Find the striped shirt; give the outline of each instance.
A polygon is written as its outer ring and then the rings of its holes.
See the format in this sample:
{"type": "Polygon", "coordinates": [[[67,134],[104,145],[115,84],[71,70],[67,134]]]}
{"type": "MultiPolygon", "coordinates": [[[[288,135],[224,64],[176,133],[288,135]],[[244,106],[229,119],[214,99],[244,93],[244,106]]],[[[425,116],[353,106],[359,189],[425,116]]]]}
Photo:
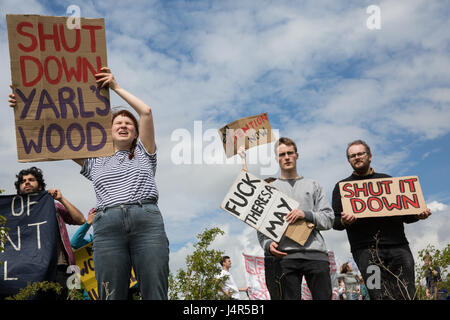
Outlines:
{"type": "Polygon", "coordinates": [[[135,202],[146,199],[158,199],[158,192],[154,178],[156,170],[157,161],[156,150],[154,154],[148,153],[139,139],[135,151],[135,155],[133,159],[129,160],[129,151],[120,150],[115,152],[112,156],[96,158],[89,158],[85,159],[83,167],[80,173],[93,182],[97,200],[96,208],[100,210],[103,208],[119,204],[135,202]]]}

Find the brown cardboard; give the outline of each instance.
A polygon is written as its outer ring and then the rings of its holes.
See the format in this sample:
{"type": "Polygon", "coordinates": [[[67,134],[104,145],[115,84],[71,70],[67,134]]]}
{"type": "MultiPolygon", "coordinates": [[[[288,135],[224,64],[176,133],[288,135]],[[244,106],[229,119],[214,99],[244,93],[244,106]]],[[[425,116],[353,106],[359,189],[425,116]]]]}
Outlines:
{"type": "Polygon", "coordinates": [[[69,30],[66,24],[68,17],[57,17],[34,15],[6,15],[7,23],[11,65],[12,83],[17,102],[14,113],[15,117],[16,135],[18,158],[20,162],[42,161],[105,156],[113,154],[113,147],[111,135],[111,121],[108,89],[98,89],[93,74],[97,73],[102,66],[107,66],[105,28],[104,19],[93,19],[81,18],[81,28],[69,30]]]}
{"type": "Polygon", "coordinates": [[[293,224],[289,224],[286,230],[285,235],[287,237],[303,246],[307,240],[308,240],[309,236],[314,228],[314,224],[310,222],[306,222],[306,221],[302,219],[303,220],[298,220],[293,224]]]}
{"type": "Polygon", "coordinates": [[[291,225],[285,221],[285,216],[295,208],[298,208],[299,204],[297,201],[287,196],[263,180],[242,169],[230,188],[220,206],[220,208],[228,212],[234,217],[239,219],[271,239],[278,243],[284,234],[303,246],[315,225],[311,223],[307,223],[303,220],[297,222],[291,225]]]}
{"type": "Polygon", "coordinates": [[[413,215],[418,214],[426,210],[426,206],[419,180],[417,176],[409,176],[405,177],[398,177],[340,182],[339,185],[343,212],[355,214],[356,218],[378,217],[382,217],[404,215],[413,215]]]}
{"type": "Polygon", "coordinates": [[[219,132],[227,158],[236,155],[239,147],[245,144],[245,149],[253,148],[252,147],[275,141],[275,138],[272,132],[267,112],[261,114],[247,117],[236,120],[219,129],[219,132]]]}
{"type": "Polygon", "coordinates": [[[279,242],[284,234],[289,224],[284,220],[286,215],[299,205],[297,201],[287,196],[263,180],[242,169],[230,188],[220,206],[221,208],[273,240],[279,242]]]}

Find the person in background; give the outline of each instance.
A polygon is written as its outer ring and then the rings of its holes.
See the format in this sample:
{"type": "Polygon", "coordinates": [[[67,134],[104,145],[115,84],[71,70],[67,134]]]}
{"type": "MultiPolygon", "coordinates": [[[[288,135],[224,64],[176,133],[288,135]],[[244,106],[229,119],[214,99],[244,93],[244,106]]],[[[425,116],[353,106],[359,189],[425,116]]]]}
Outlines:
{"type": "Polygon", "coordinates": [[[359,280],[357,276],[353,273],[353,269],[350,263],[346,262],[341,266],[340,270],[340,274],[337,276],[338,280],[342,280],[345,285],[346,291],[346,300],[359,300],[359,295],[357,291],[357,287],[359,283],[359,280]]]}
{"type": "Polygon", "coordinates": [[[368,290],[364,282],[363,276],[359,275],[358,276],[360,291],[361,300],[370,300],[370,298],[368,290]]]}
{"type": "Polygon", "coordinates": [[[346,289],[345,284],[342,278],[338,280],[338,290],[339,300],[346,300],[347,298],[346,293],[346,289]]]}
{"type": "MultiPolygon", "coordinates": [[[[68,272],[68,267],[76,264],[65,224],[80,225],[84,223],[85,219],[83,215],[69,200],[64,197],[59,189],[49,189],[48,192],[53,198],[55,202],[56,217],[58,225],[58,229],[53,231],[58,234],[57,240],[56,253],[57,261],[56,280],[62,287],[61,294],[46,293],[40,294],[39,298],[46,299],[66,300],[68,292],[67,281],[70,275],[68,272]]],[[[16,176],[17,179],[15,183],[17,194],[22,195],[31,194],[45,189],[46,185],[44,179],[42,170],[36,167],[30,167],[32,168],[21,170],[16,176]]]]}
{"type": "Polygon", "coordinates": [[[92,242],[93,240],[93,235],[89,233],[89,238],[85,239],[86,234],[89,230],[92,224],[92,222],[96,214],[96,212],[95,208],[92,208],[89,212],[86,220],[84,224],[80,227],[78,229],[72,237],[70,242],[73,249],[78,249],[92,242]]]}
{"type": "Polygon", "coordinates": [[[219,278],[223,278],[224,276],[228,277],[225,282],[223,287],[222,290],[230,299],[231,300],[238,300],[240,299],[239,292],[247,292],[249,287],[245,288],[238,288],[230,272],[231,264],[232,266],[231,260],[229,256],[223,256],[221,259],[220,263],[222,267],[222,270],[219,276],[219,278]]]}
{"type": "Polygon", "coordinates": [[[426,253],[423,259],[424,262],[427,268],[425,272],[426,286],[426,297],[435,300],[437,300],[438,290],[437,285],[441,280],[441,271],[439,267],[437,266],[433,266],[432,263],[432,258],[430,254],[426,253]]]}

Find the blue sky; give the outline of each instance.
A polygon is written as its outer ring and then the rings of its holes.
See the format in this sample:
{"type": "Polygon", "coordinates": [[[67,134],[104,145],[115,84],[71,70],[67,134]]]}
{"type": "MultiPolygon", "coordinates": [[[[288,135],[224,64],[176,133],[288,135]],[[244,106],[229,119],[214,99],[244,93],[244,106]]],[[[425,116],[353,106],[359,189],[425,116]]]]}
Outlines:
{"type": "MultiPolygon", "coordinates": [[[[12,194],[15,172],[32,165],[17,163],[13,115],[6,102],[11,79],[5,13],[64,15],[69,4],[79,5],[82,17],[104,17],[106,24],[108,62],[120,85],[147,102],[153,109],[159,151],[157,181],[160,193],[160,204],[171,246],[171,267],[173,272],[182,265],[186,254],[191,251],[195,236],[207,227],[219,226],[228,233],[214,244],[227,252],[235,262],[233,269],[240,286],[244,283],[241,252],[261,254],[254,231],[218,208],[240,168],[240,163],[174,165],[170,153],[177,143],[170,138],[176,129],[186,129],[194,136],[194,121],[202,121],[203,133],[245,116],[268,112],[272,127],[279,130],[279,134],[296,140],[300,150],[299,169],[301,175],[314,179],[321,184],[330,199],[334,183],[352,173],[344,156],[347,142],[360,138],[367,141],[372,149],[374,170],[395,176],[418,175],[428,204],[434,212],[428,220],[404,227],[414,253],[429,243],[442,247],[449,242],[450,182],[446,178],[450,173],[448,144],[450,136],[450,36],[450,7],[443,1],[176,1],[142,1],[124,2],[94,1],[24,1],[3,0],[0,11],[0,61],[1,67],[0,92],[6,101],[0,124],[0,187],[12,194]],[[369,30],[365,24],[369,16],[365,9],[370,5],[380,6],[381,30],[369,30]]],[[[91,184],[79,174],[79,166],[70,161],[36,163],[44,170],[48,186],[56,187],[86,214],[96,202],[91,184]]],[[[323,233],[329,247],[343,263],[350,255],[345,233],[331,230],[323,233]]],[[[202,152],[207,145],[219,143],[204,140],[202,146],[192,144],[193,152],[202,152]]],[[[251,173],[262,176],[259,164],[249,164],[251,173]]],[[[112,107],[123,104],[116,95],[111,94],[112,107]]],[[[248,157],[256,154],[256,150],[251,150],[248,157]]]]}

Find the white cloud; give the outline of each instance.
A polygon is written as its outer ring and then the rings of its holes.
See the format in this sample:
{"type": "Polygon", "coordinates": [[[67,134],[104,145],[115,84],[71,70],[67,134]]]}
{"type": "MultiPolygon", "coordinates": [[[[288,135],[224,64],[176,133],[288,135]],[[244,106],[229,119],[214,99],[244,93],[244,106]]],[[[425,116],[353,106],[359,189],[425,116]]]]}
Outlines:
{"type": "Polygon", "coordinates": [[[446,211],[448,209],[448,205],[439,202],[434,200],[434,201],[431,202],[427,204],[428,208],[433,212],[439,212],[446,211]]]}
{"type": "MultiPolygon", "coordinates": [[[[228,232],[220,244],[235,262],[232,272],[240,273],[241,253],[258,247],[253,231],[220,213],[219,204],[240,169],[240,165],[173,165],[170,156],[175,143],[169,139],[173,131],[180,128],[187,129],[193,136],[194,120],[202,120],[203,130],[220,127],[237,118],[268,111],[273,128],[279,129],[282,136],[289,136],[298,142],[300,150],[299,174],[318,180],[330,198],[335,183],[352,172],[345,158],[346,143],[360,137],[370,144],[374,155],[373,164],[377,171],[395,174],[412,170],[422,163],[431,167],[430,157],[416,157],[408,147],[416,141],[432,142],[450,133],[449,104],[448,11],[445,1],[380,1],[382,28],[378,32],[366,29],[366,6],[358,1],[341,1],[330,4],[314,1],[225,1],[206,4],[195,2],[135,1],[132,5],[102,1],[78,1],[83,16],[105,17],[107,29],[108,61],[119,83],[151,106],[154,114],[158,149],[157,183],[160,193],[159,205],[164,216],[169,239],[179,249],[171,253],[171,265],[179,265],[202,228],[219,224],[228,232]]],[[[43,168],[49,185],[60,187],[65,195],[86,214],[96,201],[91,184],[78,173],[80,167],[70,161],[35,163],[43,168]]],[[[0,171],[1,187],[13,193],[14,173],[33,164],[17,162],[13,113],[6,105],[10,76],[5,71],[0,79],[0,96],[5,98],[5,109],[0,120],[0,171]]],[[[443,219],[447,204],[430,202],[435,211],[431,219],[407,226],[407,236],[415,248],[427,241],[438,244],[449,243],[443,228],[449,224],[443,219]]],[[[68,0],[60,3],[57,11],[36,1],[2,1],[2,12],[38,13],[62,16],[60,10],[73,3],[68,0]]],[[[325,231],[324,236],[329,248],[345,260],[350,251],[345,232],[325,231]]],[[[2,70],[9,70],[9,53],[6,36],[0,39],[0,65],[2,70]]],[[[112,92],[112,105],[124,105],[123,101],[112,92]]],[[[250,165],[249,170],[257,174],[260,166],[250,165]]],[[[5,20],[3,16],[0,28],[6,34],[5,20]]],[[[239,285],[243,285],[243,276],[236,275],[239,285]]]]}

